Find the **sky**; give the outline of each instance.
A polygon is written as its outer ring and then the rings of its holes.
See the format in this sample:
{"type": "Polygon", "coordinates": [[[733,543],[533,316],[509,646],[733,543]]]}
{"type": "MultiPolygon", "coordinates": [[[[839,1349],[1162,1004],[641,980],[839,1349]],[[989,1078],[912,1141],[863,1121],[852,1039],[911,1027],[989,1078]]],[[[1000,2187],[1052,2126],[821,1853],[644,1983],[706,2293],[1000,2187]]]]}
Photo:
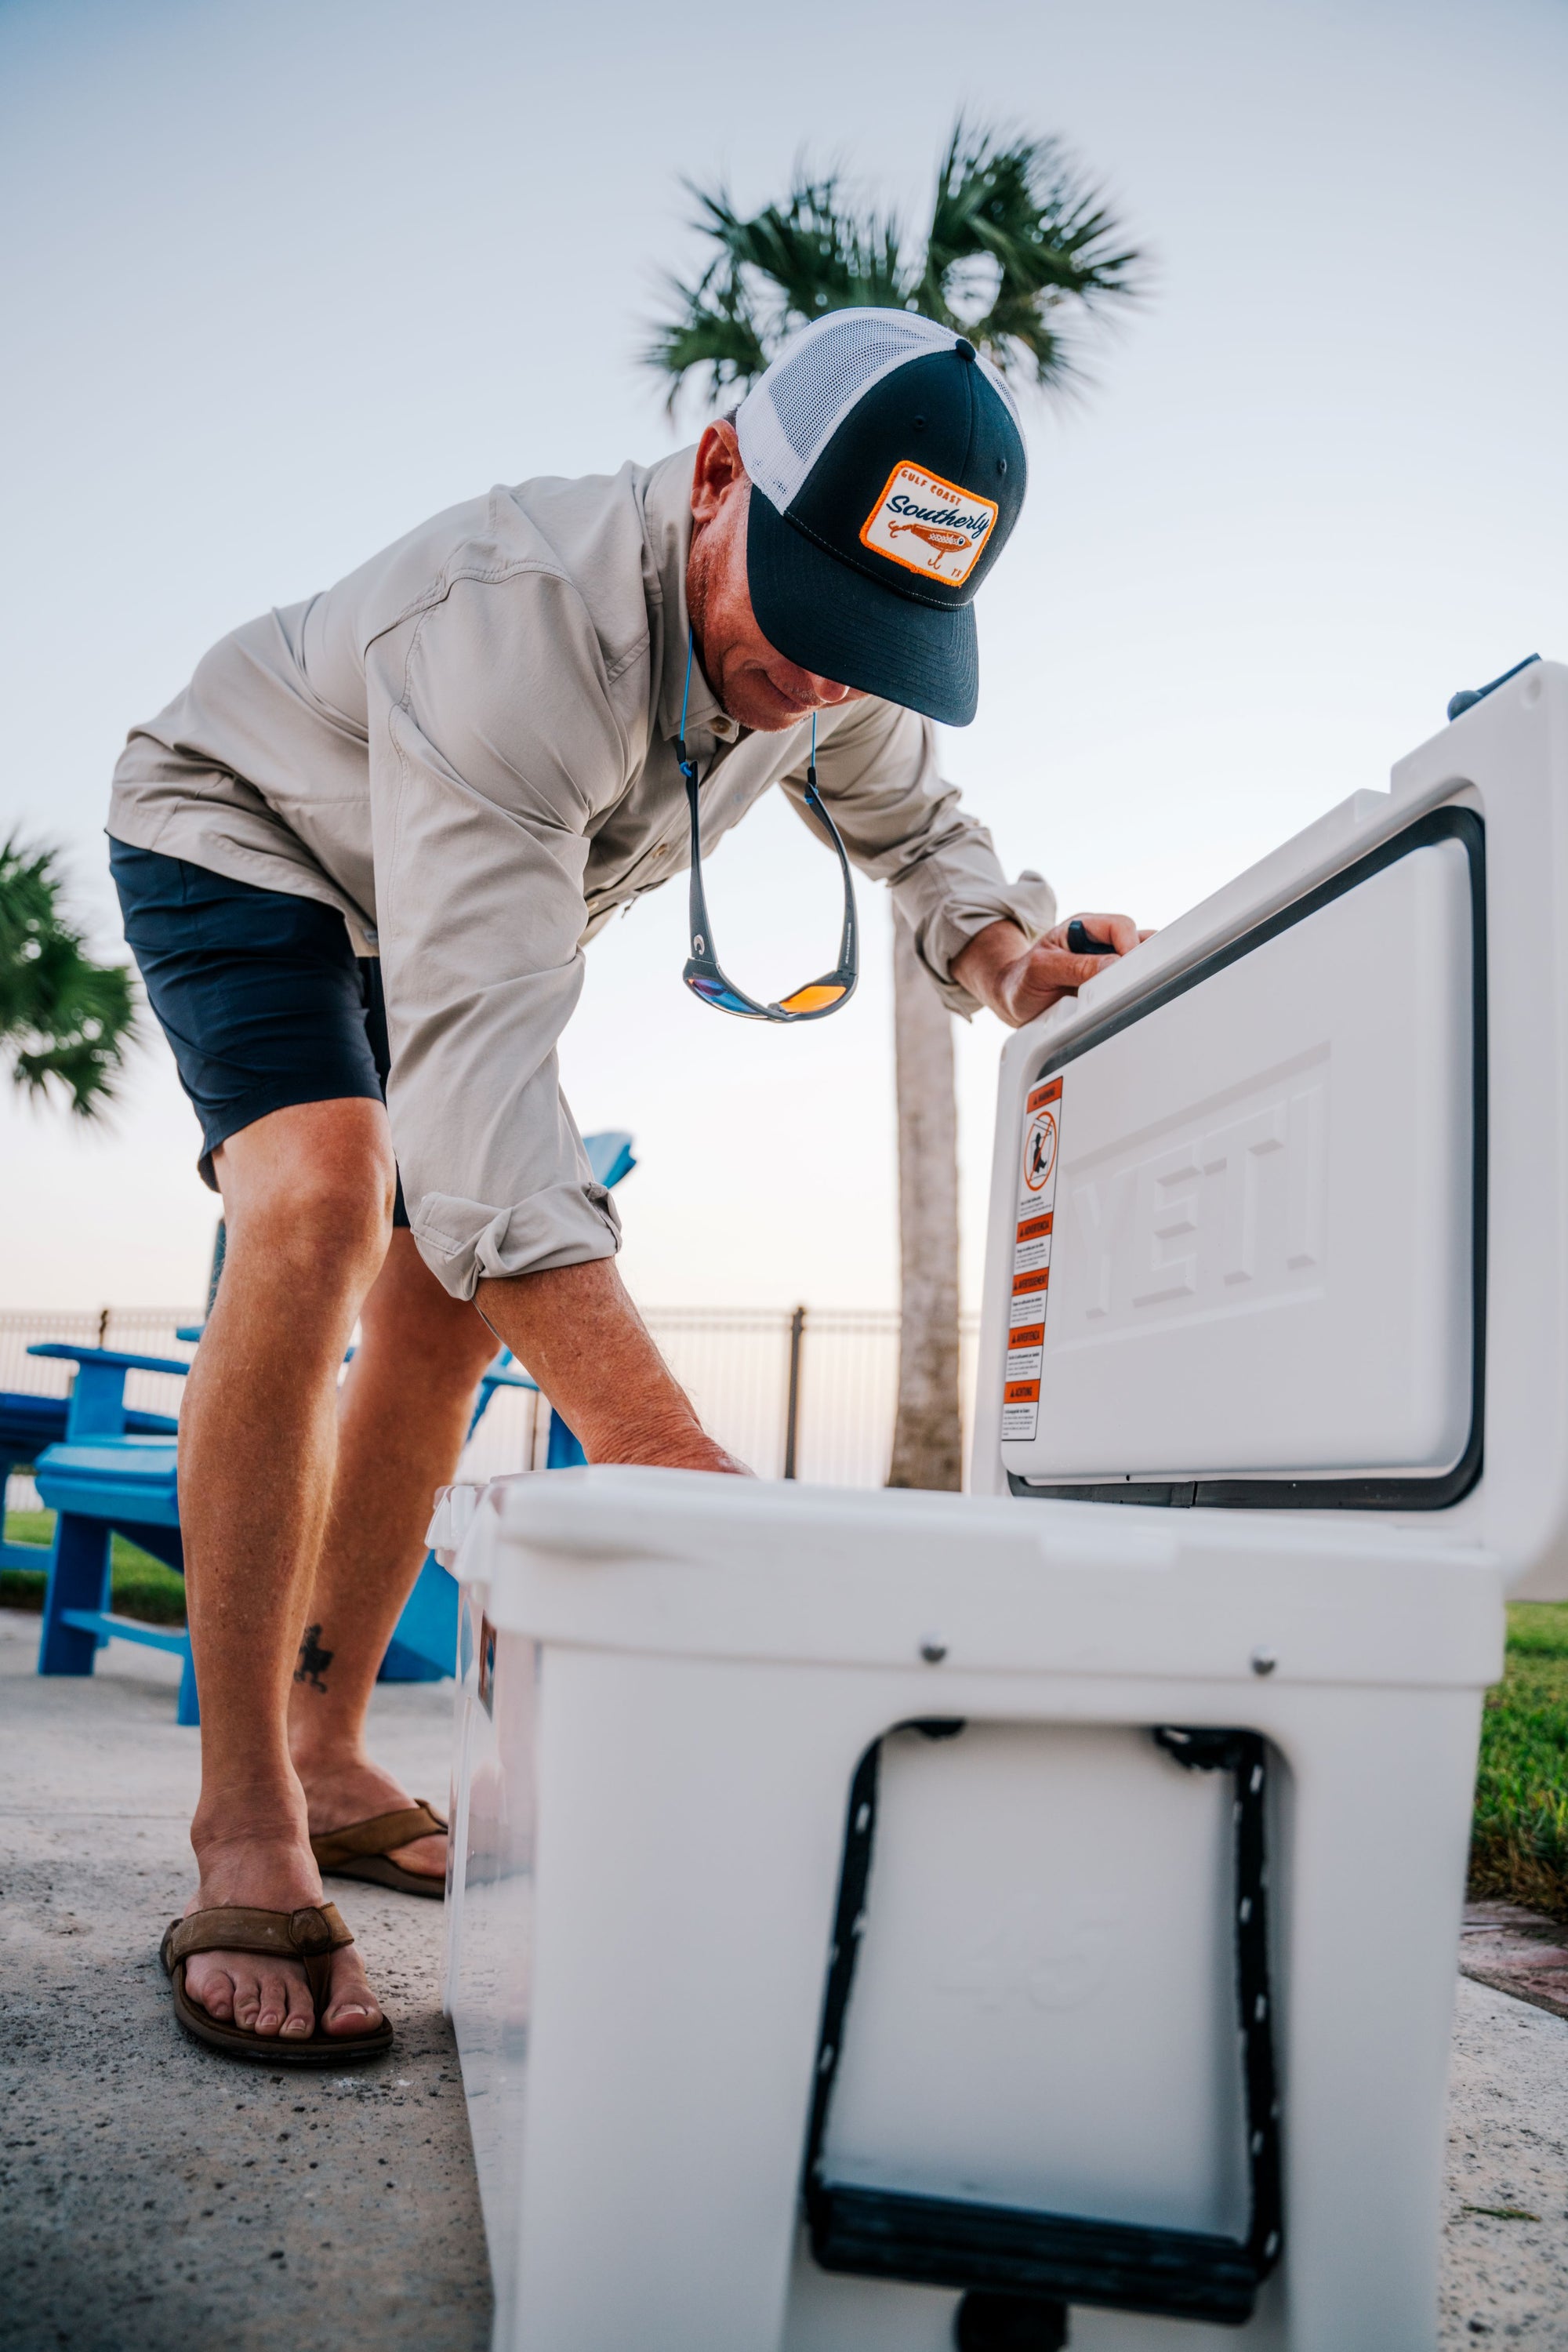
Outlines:
{"type": "MultiPolygon", "coordinates": [[[[683,174],[753,205],[780,192],[796,154],[837,163],[917,224],[953,112],[1064,137],[1151,257],[1149,299],[1092,351],[1093,385],[1069,405],[1025,402],[1032,486],[1019,530],[981,597],[982,709],[942,750],[1008,867],[1046,871],[1062,904],[1165,922],[1440,728],[1447,697],[1534,652],[1568,658],[1567,11],[1559,0],[1412,0],[970,1],[800,0],[787,10],[495,5],[495,0],[0,1],[0,507],[7,560],[0,583],[0,829],[60,846],[77,913],[103,953],[122,952],[101,837],[110,772],[128,726],[159,709],[228,627],[321,588],[430,513],[497,483],[650,461],[695,438],[705,412],[693,399],[672,423],[638,354],[674,271],[697,257],[683,174]]],[[[683,992],[684,890],[658,892],[596,941],[561,1059],[579,1125],[632,1129],[641,1163],[622,1192],[626,1278],[645,1304],[890,1306],[898,1294],[889,930],[881,892],[863,884],[865,979],[845,1014],[788,1033],[722,1020],[683,992]]],[[[152,1022],[112,1119],[95,1129],[0,1094],[0,1307],[195,1303],[202,1295],[217,1204],[195,1176],[195,1128],[152,1022]]],[[[835,871],[791,814],[765,803],[712,861],[710,908],[735,976],[763,995],[822,967],[837,929],[835,871]]],[[[988,1014],[959,1031],[966,1304],[976,1304],[1000,1028],[988,1014]]]]}

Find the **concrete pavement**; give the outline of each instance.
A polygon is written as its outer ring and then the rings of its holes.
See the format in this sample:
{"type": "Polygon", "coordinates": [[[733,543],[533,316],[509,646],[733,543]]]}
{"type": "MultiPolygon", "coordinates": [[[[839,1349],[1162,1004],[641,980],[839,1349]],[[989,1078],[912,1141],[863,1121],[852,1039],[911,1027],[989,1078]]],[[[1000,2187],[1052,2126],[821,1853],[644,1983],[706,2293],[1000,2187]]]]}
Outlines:
{"type": "MultiPolygon", "coordinates": [[[[329,1889],[364,1948],[378,1991],[399,2032],[390,2058],[340,2074],[242,2067],[197,2049],[175,2027],[155,1948],[163,1926],[183,1908],[192,1878],[186,1824],[196,1785],[197,1735],[174,1723],[174,1661],[111,1643],[91,1681],[36,1677],[37,1618],[0,1612],[0,2344],[9,2352],[297,2352],[300,2345],[478,2352],[489,2341],[489,2273],[456,2053],[437,2000],[441,1907],[341,1881],[329,1889]]],[[[451,1685],[385,1685],[376,1698],[377,1752],[444,1811],[451,1685]]]]}

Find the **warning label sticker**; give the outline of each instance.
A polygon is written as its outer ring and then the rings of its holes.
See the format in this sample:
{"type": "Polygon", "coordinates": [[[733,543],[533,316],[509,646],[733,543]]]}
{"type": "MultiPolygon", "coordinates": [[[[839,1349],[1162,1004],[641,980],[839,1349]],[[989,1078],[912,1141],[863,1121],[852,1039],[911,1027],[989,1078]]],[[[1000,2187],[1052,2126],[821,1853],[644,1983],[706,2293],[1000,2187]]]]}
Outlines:
{"type": "Polygon", "coordinates": [[[1048,1267],[1050,1257],[1050,1216],[1020,1222],[1015,1247],[1014,1267],[1016,1274],[1048,1267]],[[1044,1226],[1043,1233],[1029,1229],[1044,1226]]]}
{"type": "Polygon", "coordinates": [[[1033,1440],[1037,1433],[1039,1393],[1054,1224],[1054,1204],[1062,1104],[1062,1082],[1058,1077],[1033,1087],[1026,1097],[1022,1139],[1002,1418],[1003,1441],[1033,1440]]]}

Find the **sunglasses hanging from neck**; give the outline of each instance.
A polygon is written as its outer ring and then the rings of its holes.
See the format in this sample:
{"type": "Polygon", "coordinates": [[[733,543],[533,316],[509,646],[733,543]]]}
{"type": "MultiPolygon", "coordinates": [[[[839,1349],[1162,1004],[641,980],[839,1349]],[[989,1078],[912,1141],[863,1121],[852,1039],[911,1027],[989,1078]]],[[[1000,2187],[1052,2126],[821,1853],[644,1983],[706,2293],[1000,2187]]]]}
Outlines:
{"type": "Polygon", "coordinates": [[[852,877],[843,842],[819,794],[816,763],[816,716],[813,711],[805,806],[824,830],[838,859],[846,898],[837,961],[835,969],[771,1003],[761,1003],[735,986],[725,975],[715,957],[702,878],[698,774],[687,747],[686,730],[694,641],[689,632],[678,754],[689,802],[690,827],[689,926],[691,951],[682,971],[685,983],[702,1002],[739,1017],[781,1023],[819,1019],[843,1007],[858,982],[858,938],[852,877]]]}

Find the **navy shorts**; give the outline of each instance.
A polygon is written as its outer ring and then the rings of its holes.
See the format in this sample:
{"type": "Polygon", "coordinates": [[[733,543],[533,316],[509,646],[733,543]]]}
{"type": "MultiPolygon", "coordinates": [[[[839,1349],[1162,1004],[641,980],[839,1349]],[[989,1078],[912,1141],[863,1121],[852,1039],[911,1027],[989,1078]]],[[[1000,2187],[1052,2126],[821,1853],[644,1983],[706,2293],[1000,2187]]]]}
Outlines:
{"type": "MultiPolygon", "coordinates": [[[[379,961],[355,958],[342,913],[315,899],[265,889],[178,859],[110,839],[110,867],[121,904],[126,937],[202,1129],[201,1177],[216,1191],[211,1157],[230,1136],[272,1112],[289,1106],[345,1097],[383,1099],[390,1056],[379,961]]],[[[408,1221],[399,1181],[393,1223],[406,1227],[408,1221]]]]}

